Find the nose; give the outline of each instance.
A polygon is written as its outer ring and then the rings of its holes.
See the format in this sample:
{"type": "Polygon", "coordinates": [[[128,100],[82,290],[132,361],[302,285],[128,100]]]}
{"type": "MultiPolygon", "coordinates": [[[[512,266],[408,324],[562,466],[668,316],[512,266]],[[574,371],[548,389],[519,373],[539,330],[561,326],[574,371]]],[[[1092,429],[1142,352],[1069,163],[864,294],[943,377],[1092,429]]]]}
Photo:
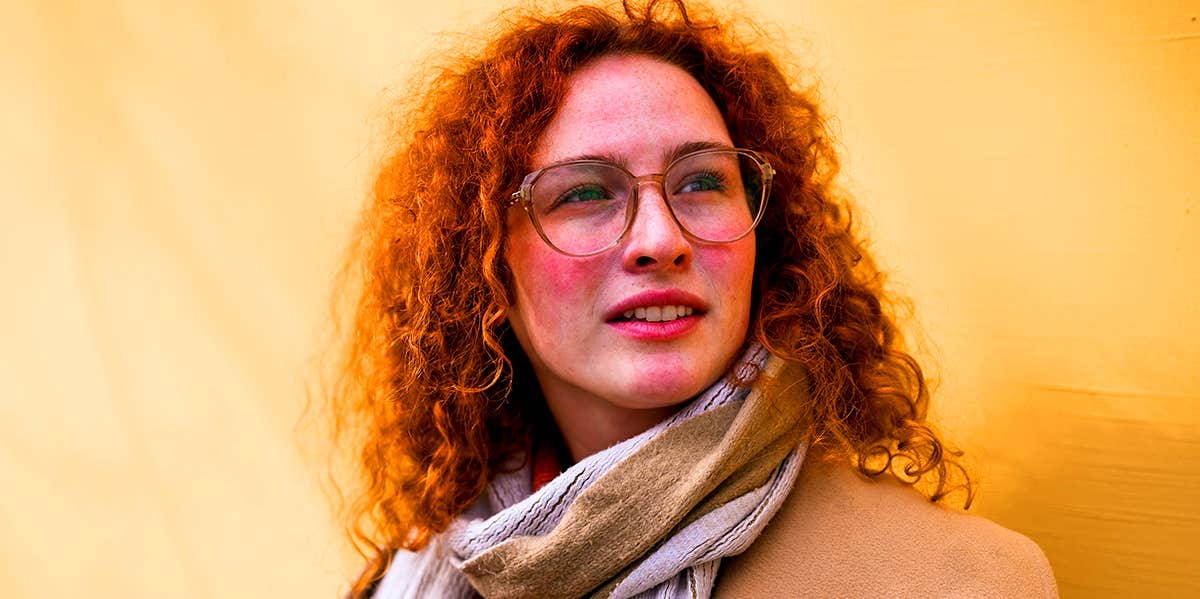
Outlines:
{"type": "Polygon", "coordinates": [[[650,271],[668,268],[682,268],[689,264],[693,255],[692,245],[672,215],[667,204],[660,178],[636,181],[638,198],[637,210],[624,247],[623,262],[628,271],[650,271]]]}

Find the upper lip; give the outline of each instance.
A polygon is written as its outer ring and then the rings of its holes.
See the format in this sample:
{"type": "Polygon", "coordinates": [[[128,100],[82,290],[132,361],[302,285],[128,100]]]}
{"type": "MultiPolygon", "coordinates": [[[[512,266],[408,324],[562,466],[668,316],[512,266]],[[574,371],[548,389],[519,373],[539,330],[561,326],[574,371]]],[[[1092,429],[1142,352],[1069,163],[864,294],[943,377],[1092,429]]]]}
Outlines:
{"type": "Polygon", "coordinates": [[[612,307],[605,315],[605,321],[613,320],[621,316],[626,312],[639,307],[678,305],[688,306],[699,312],[705,312],[708,308],[707,304],[696,295],[677,289],[666,289],[664,290],[651,290],[640,292],[621,301],[612,307]]]}

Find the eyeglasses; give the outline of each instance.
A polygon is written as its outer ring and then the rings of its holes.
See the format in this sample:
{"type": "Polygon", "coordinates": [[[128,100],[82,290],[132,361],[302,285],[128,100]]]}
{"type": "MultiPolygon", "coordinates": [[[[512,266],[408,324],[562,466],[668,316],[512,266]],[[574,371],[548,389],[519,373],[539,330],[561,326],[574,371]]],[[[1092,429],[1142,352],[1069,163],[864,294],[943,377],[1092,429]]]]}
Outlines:
{"type": "Polygon", "coordinates": [[[685,236],[704,243],[729,243],[745,237],[754,229],[762,217],[775,171],[763,156],[753,151],[744,149],[705,149],[686,154],[672,161],[661,174],[634,175],[620,166],[603,160],[578,160],[554,164],[528,174],[507,205],[521,204],[541,238],[553,249],[568,256],[583,257],[594,255],[615,247],[630,230],[637,212],[639,187],[645,183],[659,184],[670,213],[685,236]]]}

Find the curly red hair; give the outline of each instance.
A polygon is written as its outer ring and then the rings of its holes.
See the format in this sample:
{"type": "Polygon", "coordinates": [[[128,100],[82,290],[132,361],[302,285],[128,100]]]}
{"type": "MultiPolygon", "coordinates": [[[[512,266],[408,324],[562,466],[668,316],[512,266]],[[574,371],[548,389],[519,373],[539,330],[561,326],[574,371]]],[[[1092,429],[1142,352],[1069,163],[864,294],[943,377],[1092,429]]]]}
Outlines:
{"type": "Polygon", "coordinates": [[[850,204],[833,185],[840,165],[814,89],[798,88],[777,61],[739,28],[681,2],[651,0],[642,6],[624,2],[618,8],[577,7],[558,14],[509,13],[483,50],[461,53],[431,72],[412,99],[398,102],[389,151],[383,160],[341,273],[350,312],[329,399],[336,442],[356,453],[349,461],[355,483],[346,506],[351,536],[370,563],[350,593],[358,596],[383,574],[392,549],[420,549],[478,498],[493,474],[528,445],[531,422],[543,408],[529,364],[506,327],[510,275],[503,260],[505,201],[529,169],[528,156],[565,95],[572,73],[585,63],[607,54],[642,54],[679,66],[698,80],[721,110],[735,146],[759,149],[777,170],[767,212],[757,230],[757,257],[752,336],[776,355],[805,365],[814,384],[809,402],[810,438],[827,455],[853,459],[869,477],[889,472],[923,487],[934,501],[961,487],[969,505],[973,489],[957,457],[925,421],[929,393],[919,365],[903,348],[880,275],[852,224],[850,204]]]}

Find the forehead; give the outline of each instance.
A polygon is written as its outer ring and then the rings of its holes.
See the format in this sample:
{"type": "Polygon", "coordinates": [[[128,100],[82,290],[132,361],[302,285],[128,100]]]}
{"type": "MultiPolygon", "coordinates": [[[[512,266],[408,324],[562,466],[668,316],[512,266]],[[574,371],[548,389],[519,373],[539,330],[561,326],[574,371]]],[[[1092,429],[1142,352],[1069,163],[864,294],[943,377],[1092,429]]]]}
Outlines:
{"type": "Polygon", "coordinates": [[[612,156],[632,165],[660,163],[671,148],[690,143],[712,143],[731,146],[729,134],[719,109],[700,83],[679,67],[653,58],[637,55],[610,55],[592,61],[573,74],[568,81],[568,91],[554,118],[540,137],[531,159],[535,167],[583,156],[612,156]]]}

